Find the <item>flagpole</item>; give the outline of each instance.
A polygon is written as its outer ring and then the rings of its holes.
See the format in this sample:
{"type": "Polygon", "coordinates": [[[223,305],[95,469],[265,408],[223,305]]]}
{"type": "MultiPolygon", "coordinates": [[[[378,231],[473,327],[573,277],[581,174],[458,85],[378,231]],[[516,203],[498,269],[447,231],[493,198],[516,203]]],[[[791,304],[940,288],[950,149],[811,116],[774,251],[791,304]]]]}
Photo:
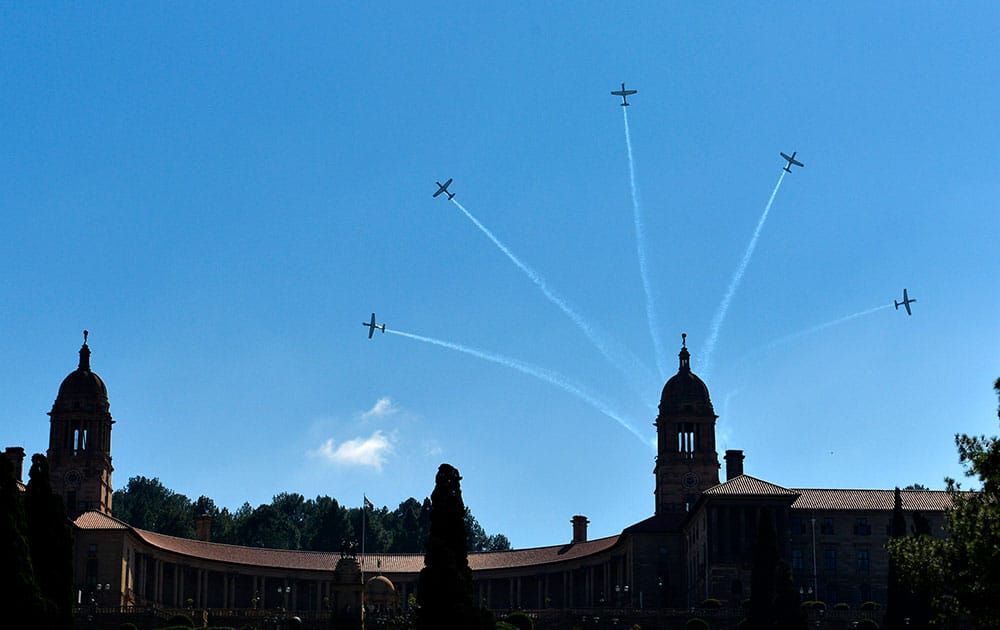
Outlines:
{"type": "Polygon", "coordinates": [[[361,510],[361,610],[364,611],[365,607],[365,521],[368,515],[368,495],[362,493],[361,510]]]}

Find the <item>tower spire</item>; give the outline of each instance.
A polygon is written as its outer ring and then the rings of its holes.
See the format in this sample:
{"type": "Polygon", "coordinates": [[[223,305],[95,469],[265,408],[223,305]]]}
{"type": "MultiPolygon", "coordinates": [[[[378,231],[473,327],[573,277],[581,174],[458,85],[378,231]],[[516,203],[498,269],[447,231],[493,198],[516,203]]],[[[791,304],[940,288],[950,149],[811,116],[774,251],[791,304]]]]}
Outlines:
{"type": "Polygon", "coordinates": [[[87,339],[89,334],[89,330],[84,330],[84,343],[79,352],[80,356],[79,369],[88,371],[91,369],[90,364],[90,360],[91,352],[87,343],[87,339]]]}
{"type": "Polygon", "coordinates": [[[686,347],[686,333],[682,333],[682,347],[679,356],[679,372],[690,372],[690,354],[686,347]]]}

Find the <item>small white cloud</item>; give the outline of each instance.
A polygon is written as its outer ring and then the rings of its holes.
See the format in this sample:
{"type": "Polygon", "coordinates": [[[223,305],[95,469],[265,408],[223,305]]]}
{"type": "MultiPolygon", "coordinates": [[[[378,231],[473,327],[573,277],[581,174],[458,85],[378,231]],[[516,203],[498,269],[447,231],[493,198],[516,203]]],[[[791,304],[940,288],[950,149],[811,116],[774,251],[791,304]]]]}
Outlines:
{"type": "Polygon", "coordinates": [[[371,418],[388,416],[396,413],[398,409],[389,397],[381,397],[374,405],[371,409],[362,413],[360,417],[366,420],[371,418]]]}
{"type": "Polygon", "coordinates": [[[443,454],[444,450],[440,444],[436,441],[432,440],[426,440],[423,444],[425,455],[431,457],[435,457],[443,454]]]}
{"type": "Polygon", "coordinates": [[[347,440],[336,446],[332,438],[328,439],[317,449],[309,451],[309,455],[319,457],[331,463],[348,466],[360,466],[371,467],[381,471],[387,456],[393,452],[393,442],[380,431],[376,430],[370,437],[347,440]]]}

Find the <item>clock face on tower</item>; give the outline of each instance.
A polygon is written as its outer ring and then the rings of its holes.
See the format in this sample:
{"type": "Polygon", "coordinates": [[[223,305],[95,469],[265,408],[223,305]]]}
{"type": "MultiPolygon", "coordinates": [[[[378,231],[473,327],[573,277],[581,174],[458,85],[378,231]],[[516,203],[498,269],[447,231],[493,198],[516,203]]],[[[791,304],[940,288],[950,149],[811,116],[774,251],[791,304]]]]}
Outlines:
{"type": "Polygon", "coordinates": [[[693,472],[689,471],[683,475],[681,481],[683,486],[688,489],[696,488],[699,484],[699,478],[697,474],[693,472]]]}

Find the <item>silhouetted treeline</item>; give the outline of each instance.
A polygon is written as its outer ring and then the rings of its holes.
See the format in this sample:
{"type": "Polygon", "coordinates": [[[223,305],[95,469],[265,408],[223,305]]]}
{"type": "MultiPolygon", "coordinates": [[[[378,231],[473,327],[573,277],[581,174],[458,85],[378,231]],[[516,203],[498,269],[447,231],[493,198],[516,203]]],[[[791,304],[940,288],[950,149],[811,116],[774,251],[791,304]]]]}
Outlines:
{"type": "MultiPolygon", "coordinates": [[[[158,479],[139,476],[130,479],[126,487],[113,492],[113,515],[133,527],[186,538],[195,538],[195,518],[204,513],[212,517],[211,541],[246,546],[299,550],[340,551],[345,541],[362,541],[362,511],[360,507],[345,508],[336,499],[323,495],[310,500],[297,493],[282,493],[274,496],[271,503],[253,508],[248,502],[233,512],[224,507],[220,509],[210,497],[202,496],[194,501],[165,487],[158,479]]],[[[365,552],[423,553],[429,529],[430,500],[426,498],[421,502],[411,497],[391,511],[386,507],[368,509],[365,525],[365,552]]],[[[510,549],[510,541],[502,534],[488,535],[467,508],[465,514],[469,551],[489,551],[510,549]]]]}

